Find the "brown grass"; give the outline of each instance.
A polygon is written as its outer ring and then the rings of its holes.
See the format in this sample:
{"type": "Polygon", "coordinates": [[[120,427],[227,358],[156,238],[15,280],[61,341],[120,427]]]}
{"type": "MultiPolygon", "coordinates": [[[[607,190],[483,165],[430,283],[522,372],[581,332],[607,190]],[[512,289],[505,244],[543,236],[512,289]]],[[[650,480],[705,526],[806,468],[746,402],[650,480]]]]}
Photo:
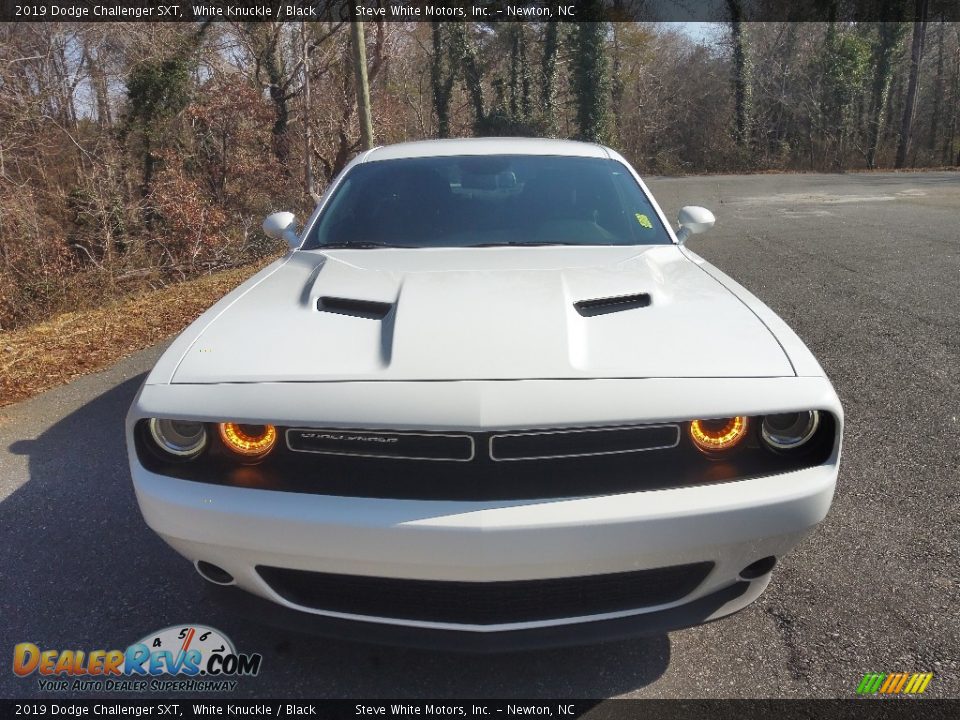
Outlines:
{"type": "Polygon", "coordinates": [[[111,303],[100,308],[66,313],[29,327],[10,331],[0,331],[0,407],[25,400],[45,390],[64,384],[77,377],[104,369],[121,359],[179,332],[217,300],[253,274],[273,258],[111,303]]]}

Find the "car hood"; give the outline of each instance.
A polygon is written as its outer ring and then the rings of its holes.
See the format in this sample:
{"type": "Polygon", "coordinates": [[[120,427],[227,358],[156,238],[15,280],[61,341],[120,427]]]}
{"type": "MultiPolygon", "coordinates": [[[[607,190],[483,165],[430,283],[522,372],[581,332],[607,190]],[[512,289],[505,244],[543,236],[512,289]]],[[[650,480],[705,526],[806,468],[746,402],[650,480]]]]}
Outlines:
{"type": "Polygon", "coordinates": [[[171,380],[176,383],[587,378],[793,376],[792,366],[773,334],[741,300],[673,246],[644,247],[579,247],[339,250],[295,252],[275,271],[239,291],[235,300],[203,327],[182,357],[171,380]],[[577,310],[577,302],[626,297],[633,301],[577,310]]]}

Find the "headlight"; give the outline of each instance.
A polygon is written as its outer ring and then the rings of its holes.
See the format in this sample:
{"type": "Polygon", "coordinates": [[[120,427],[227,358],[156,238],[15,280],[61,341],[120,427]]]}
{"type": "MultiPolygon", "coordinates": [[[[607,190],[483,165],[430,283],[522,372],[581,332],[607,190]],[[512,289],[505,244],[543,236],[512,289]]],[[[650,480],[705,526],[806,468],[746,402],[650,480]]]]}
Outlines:
{"type": "Polygon", "coordinates": [[[232,423],[220,423],[219,428],[219,435],[228,449],[248,459],[259,459],[266,456],[275,446],[277,435],[276,428],[272,425],[255,425],[232,423]]]}
{"type": "Polygon", "coordinates": [[[820,421],[819,411],[804,411],[800,412],[778,414],[765,416],[761,425],[761,436],[768,446],[779,451],[790,450],[800,447],[809,441],[817,431],[820,421]]]}
{"type": "Polygon", "coordinates": [[[207,434],[205,426],[199,422],[151,418],[148,424],[150,434],[154,442],[159,449],[166,453],[182,459],[189,459],[197,456],[205,449],[207,442],[207,434]]]}
{"type": "Polygon", "coordinates": [[[691,439],[698,448],[704,452],[711,453],[732,449],[745,437],[748,427],[748,418],[743,416],[705,420],[701,419],[691,421],[689,430],[691,439]]]}

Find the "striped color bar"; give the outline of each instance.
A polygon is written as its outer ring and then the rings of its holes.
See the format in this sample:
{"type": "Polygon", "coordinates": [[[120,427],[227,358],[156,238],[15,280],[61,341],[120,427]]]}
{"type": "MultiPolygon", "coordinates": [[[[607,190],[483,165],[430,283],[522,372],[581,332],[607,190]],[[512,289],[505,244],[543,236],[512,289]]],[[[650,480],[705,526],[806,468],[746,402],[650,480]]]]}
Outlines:
{"type": "Polygon", "coordinates": [[[867,673],[863,677],[856,690],[856,694],[923,694],[933,677],[933,673],[867,673]]]}

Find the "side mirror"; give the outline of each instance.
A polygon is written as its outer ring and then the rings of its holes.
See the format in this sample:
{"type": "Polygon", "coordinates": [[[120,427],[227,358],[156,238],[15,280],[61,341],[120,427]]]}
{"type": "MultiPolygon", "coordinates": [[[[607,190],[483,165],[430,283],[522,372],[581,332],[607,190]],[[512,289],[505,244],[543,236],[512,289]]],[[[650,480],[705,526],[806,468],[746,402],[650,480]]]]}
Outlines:
{"type": "Polygon", "coordinates": [[[264,219],[262,227],[265,234],[272,239],[285,239],[291,250],[296,250],[300,245],[300,239],[296,231],[296,219],[294,214],[289,212],[277,212],[271,214],[264,219]]]}
{"type": "Polygon", "coordinates": [[[710,229],[715,223],[715,217],[712,212],[705,208],[697,206],[683,206],[678,213],[678,219],[679,229],[677,235],[680,244],[684,244],[691,235],[702,233],[710,229]]]}

